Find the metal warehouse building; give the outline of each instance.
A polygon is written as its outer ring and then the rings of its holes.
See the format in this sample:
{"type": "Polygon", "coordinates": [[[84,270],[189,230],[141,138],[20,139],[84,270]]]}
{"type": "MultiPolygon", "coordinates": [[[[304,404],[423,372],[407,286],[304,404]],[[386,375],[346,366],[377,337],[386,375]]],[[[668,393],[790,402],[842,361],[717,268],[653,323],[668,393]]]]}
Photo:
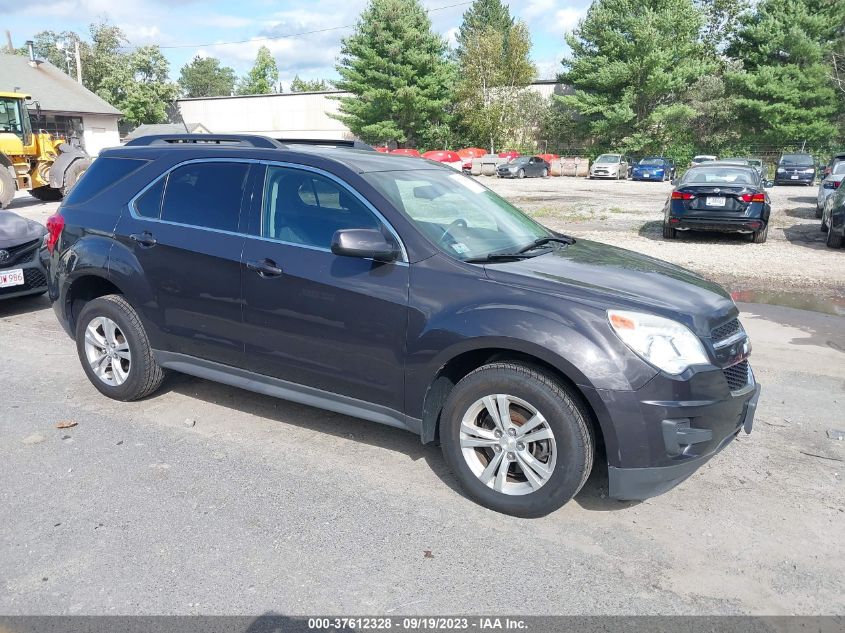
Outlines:
{"type": "MultiPolygon", "coordinates": [[[[318,92],[180,99],[177,103],[179,111],[184,121],[190,124],[201,124],[212,133],[249,133],[292,138],[337,139],[350,139],[354,136],[345,125],[331,116],[338,113],[340,103],[336,98],[350,94],[342,91],[318,92]]],[[[545,97],[564,93],[564,86],[553,80],[541,80],[532,84],[530,88],[545,97]]]]}

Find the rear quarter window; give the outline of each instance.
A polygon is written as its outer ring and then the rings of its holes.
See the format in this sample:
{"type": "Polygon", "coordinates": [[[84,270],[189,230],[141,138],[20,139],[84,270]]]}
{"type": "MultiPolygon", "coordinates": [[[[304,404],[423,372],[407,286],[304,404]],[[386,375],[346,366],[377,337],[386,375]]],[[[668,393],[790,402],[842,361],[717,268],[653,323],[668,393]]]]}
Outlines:
{"type": "Polygon", "coordinates": [[[147,160],[120,158],[105,157],[95,159],[65,200],[65,205],[72,205],[84,203],[147,164],[147,160]]]}

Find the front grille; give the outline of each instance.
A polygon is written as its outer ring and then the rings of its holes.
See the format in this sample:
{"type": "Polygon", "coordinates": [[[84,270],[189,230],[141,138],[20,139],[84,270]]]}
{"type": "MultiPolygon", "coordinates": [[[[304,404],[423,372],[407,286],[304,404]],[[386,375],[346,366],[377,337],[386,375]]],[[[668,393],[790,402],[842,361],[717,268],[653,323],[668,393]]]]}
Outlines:
{"type": "Polygon", "coordinates": [[[712,330],[711,334],[711,338],[714,343],[717,343],[734,335],[741,331],[742,327],[738,319],[734,319],[712,330]]]}
{"type": "Polygon", "coordinates": [[[9,253],[9,257],[0,262],[0,267],[4,268],[8,268],[14,265],[26,263],[32,261],[37,251],[37,246],[41,240],[35,240],[3,249],[9,253]]]}
{"type": "Polygon", "coordinates": [[[728,384],[730,391],[737,391],[748,385],[750,379],[749,366],[748,361],[746,360],[731,366],[723,369],[723,373],[728,384]]]}
{"type": "Polygon", "coordinates": [[[46,287],[47,281],[44,272],[37,268],[24,269],[24,284],[4,288],[0,288],[0,297],[8,295],[46,287]]]}

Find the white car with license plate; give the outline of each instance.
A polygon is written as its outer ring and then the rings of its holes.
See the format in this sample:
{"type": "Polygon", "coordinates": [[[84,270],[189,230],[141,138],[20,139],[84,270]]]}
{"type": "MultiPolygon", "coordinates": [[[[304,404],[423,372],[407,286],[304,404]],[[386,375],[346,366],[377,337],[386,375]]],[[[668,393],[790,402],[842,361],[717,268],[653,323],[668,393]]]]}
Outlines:
{"type": "Polygon", "coordinates": [[[47,232],[45,226],[4,209],[0,214],[0,300],[30,295],[42,294],[47,291],[47,282],[46,271],[40,256],[44,236],[47,232]]]}

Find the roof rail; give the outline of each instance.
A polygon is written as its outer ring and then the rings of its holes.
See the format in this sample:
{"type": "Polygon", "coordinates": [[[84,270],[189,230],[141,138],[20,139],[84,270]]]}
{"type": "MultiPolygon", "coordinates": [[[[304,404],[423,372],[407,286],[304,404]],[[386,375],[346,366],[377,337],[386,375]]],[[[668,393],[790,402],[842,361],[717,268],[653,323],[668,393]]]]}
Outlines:
{"type": "Polygon", "coordinates": [[[304,139],[280,138],[276,140],[285,145],[306,145],[330,148],[344,148],[364,150],[375,151],[372,146],[359,140],[333,139],[304,139]]]}
{"type": "Polygon", "coordinates": [[[207,145],[219,145],[274,149],[279,149],[285,147],[276,140],[263,136],[234,134],[230,135],[208,134],[167,134],[165,135],[149,135],[140,137],[127,142],[125,146],[177,145],[184,144],[207,145]]]}

